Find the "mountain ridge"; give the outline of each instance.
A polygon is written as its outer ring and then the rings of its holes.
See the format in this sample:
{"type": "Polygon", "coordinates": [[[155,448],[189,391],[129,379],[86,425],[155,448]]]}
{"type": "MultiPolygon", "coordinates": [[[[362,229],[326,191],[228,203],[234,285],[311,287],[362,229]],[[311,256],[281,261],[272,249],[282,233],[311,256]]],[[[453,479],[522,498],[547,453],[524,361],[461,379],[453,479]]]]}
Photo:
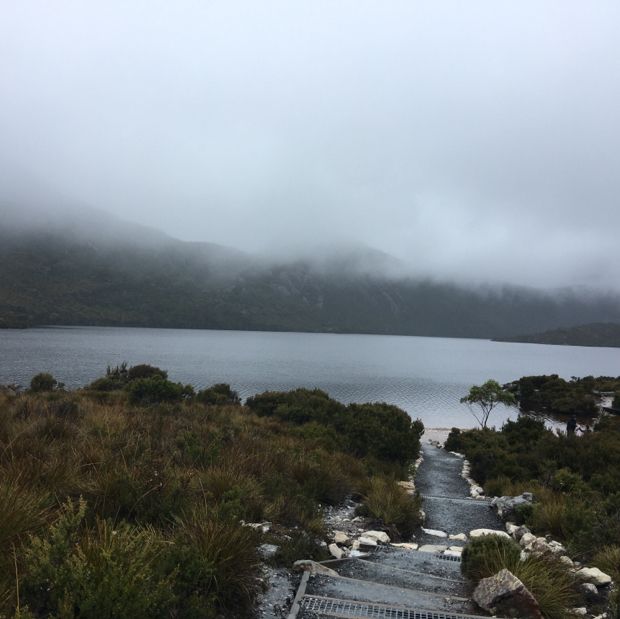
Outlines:
{"type": "Polygon", "coordinates": [[[130,224],[122,235],[123,222],[110,220],[107,225],[99,224],[89,234],[69,233],[60,225],[17,230],[4,226],[0,230],[0,324],[8,328],[47,324],[70,325],[131,326],[389,334],[492,338],[510,337],[514,333],[530,333],[591,322],[620,322],[620,296],[610,293],[584,295],[568,290],[548,292],[514,286],[488,286],[470,287],[418,277],[384,274],[381,267],[392,264],[390,255],[370,249],[324,252],[288,261],[256,256],[217,244],[181,241],[149,229],[143,242],[138,224],[130,224]]]}

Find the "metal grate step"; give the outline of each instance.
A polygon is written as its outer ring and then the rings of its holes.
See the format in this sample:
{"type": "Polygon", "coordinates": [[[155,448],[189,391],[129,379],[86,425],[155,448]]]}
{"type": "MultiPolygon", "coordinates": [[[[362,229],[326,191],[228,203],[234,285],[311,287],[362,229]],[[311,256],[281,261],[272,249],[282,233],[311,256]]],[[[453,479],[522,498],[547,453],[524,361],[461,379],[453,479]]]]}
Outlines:
{"type": "Polygon", "coordinates": [[[317,616],[357,619],[369,618],[378,619],[485,619],[480,616],[420,609],[419,610],[371,603],[336,599],[309,595],[305,595],[301,601],[301,608],[309,613],[308,617],[317,616]]]}

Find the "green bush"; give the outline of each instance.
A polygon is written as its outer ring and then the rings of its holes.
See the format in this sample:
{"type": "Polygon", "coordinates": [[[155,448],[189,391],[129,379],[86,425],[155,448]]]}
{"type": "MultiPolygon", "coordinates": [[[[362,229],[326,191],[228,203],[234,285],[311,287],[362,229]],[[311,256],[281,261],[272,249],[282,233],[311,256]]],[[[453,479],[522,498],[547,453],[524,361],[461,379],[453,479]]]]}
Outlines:
{"type": "Polygon", "coordinates": [[[229,384],[220,383],[203,390],[200,390],[196,395],[196,400],[201,403],[208,405],[235,405],[240,404],[240,399],[238,394],[236,391],[232,390],[229,384]]]}
{"type": "Polygon", "coordinates": [[[146,619],[169,617],[175,601],[173,590],[174,573],[164,574],[164,554],[168,547],[164,540],[153,530],[132,527],[122,522],[113,526],[110,522],[97,519],[93,528],[85,527],[86,503],[81,500],[77,503],[66,503],[58,520],[51,526],[46,536],[33,536],[25,555],[25,576],[22,583],[22,589],[30,610],[39,616],[52,616],[72,618],[106,619],[129,617],[146,619]]]}
{"type": "Polygon", "coordinates": [[[189,385],[183,385],[179,383],[174,383],[163,378],[159,373],[147,378],[141,378],[131,381],[126,388],[129,398],[130,403],[136,405],[149,405],[168,402],[178,402],[193,396],[193,388],[189,385]]]}
{"type": "Polygon", "coordinates": [[[401,475],[405,474],[408,466],[419,454],[419,441],[424,429],[421,421],[411,419],[407,413],[395,406],[383,403],[353,404],[346,406],[329,397],[324,391],[318,390],[299,389],[289,392],[267,392],[248,398],[246,405],[258,415],[273,417],[296,425],[317,424],[333,429],[340,438],[341,448],[360,458],[367,458],[395,465],[401,475]]]}
{"type": "Polygon", "coordinates": [[[146,364],[140,364],[135,366],[130,367],[127,373],[127,381],[130,382],[139,379],[152,378],[158,376],[165,380],[168,378],[168,372],[157,367],[146,364]]]}
{"type": "Polygon", "coordinates": [[[520,547],[514,540],[498,535],[488,535],[473,539],[465,546],[462,553],[461,572],[469,579],[475,582],[495,574],[505,567],[512,566],[520,560],[520,547]]]}
{"type": "Polygon", "coordinates": [[[40,373],[32,377],[30,384],[30,390],[34,393],[46,392],[50,392],[55,390],[59,388],[59,384],[57,380],[49,373],[40,373]]]}

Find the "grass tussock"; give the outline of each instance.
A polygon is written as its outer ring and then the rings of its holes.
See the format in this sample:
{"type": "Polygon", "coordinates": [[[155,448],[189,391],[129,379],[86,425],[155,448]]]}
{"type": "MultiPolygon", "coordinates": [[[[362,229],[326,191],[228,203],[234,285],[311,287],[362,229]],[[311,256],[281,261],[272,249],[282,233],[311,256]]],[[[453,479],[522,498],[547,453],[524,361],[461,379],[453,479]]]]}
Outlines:
{"type": "MultiPolygon", "coordinates": [[[[297,392],[294,406],[305,422],[256,413],[240,404],[237,395],[226,385],[219,385],[196,396],[192,389],[169,382],[165,371],[149,366],[117,367],[83,391],[68,392],[47,376],[38,377],[30,391],[16,396],[0,392],[0,617],[42,618],[47,617],[107,619],[173,617],[204,619],[249,617],[259,586],[260,564],[256,546],[268,541],[281,546],[274,560],[282,565],[304,557],[324,558],[318,540],[323,534],[322,507],[340,503],[346,496],[365,494],[373,516],[408,533],[415,524],[418,510],[393,480],[417,451],[417,443],[394,447],[377,435],[370,454],[361,454],[359,442],[338,444],[332,426],[313,416],[313,395],[297,392]],[[241,523],[267,520],[275,524],[266,536],[241,523]]],[[[406,420],[396,409],[380,406],[377,414],[393,435],[406,420]]],[[[321,405],[350,413],[320,394],[321,405]]],[[[359,413],[371,419],[372,404],[359,413]]],[[[264,403],[287,398],[273,393],[264,403]]],[[[417,438],[419,426],[408,428],[417,438]]]]}
{"type": "Polygon", "coordinates": [[[388,478],[375,476],[370,479],[367,490],[363,497],[362,513],[381,521],[385,525],[393,525],[401,538],[409,539],[415,530],[421,523],[420,512],[421,502],[418,495],[413,497],[409,494],[392,479],[388,478]]]}
{"type": "Polygon", "coordinates": [[[463,551],[462,570],[467,577],[475,582],[493,575],[505,568],[519,578],[536,599],[543,615],[547,619],[566,619],[568,609],[574,607],[579,601],[575,579],[564,564],[554,557],[532,555],[521,561],[519,546],[512,540],[495,536],[488,536],[471,541],[463,551]]]}

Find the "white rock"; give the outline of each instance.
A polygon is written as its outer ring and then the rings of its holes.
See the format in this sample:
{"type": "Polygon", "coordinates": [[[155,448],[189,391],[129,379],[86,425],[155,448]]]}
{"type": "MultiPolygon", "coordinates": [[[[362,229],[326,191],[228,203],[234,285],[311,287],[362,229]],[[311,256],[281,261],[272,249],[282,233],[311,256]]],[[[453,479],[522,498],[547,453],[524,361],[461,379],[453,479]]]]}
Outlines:
{"type": "Polygon", "coordinates": [[[274,556],[279,550],[279,546],[272,544],[265,543],[258,546],[258,551],[261,557],[266,558],[270,558],[274,556]]]}
{"type": "Polygon", "coordinates": [[[461,553],[453,550],[447,549],[449,550],[444,551],[443,555],[446,556],[452,557],[459,558],[461,557],[461,553]]]}
{"type": "Polygon", "coordinates": [[[415,491],[415,486],[413,482],[411,481],[401,481],[397,482],[399,486],[406,490],[408,493],[413,494],[415,491]]]}
{"type": "Polygon", "coordinates": [[[465,533],[461,533],[457,534],[453,534],[449,535],[449,539],[455,541],[467,541],[467,537],[465,533]]]}
{"type": "Polygon", "coordinates": [[[480,528],[482,529],[477,529],[470,531],[469,536],[473,539],[486,536],[496,536],[500,537],[509,538],[511,537],[504,531],[490,529],[480,528]]]}
{"type": "Polygon", "coordinates": [[[341,559],[343,556],[343,550],[335,543],[333,543],[328,546],[328,549],[331,555],[337,559],[341,559]]]}
{"type": "Polygon", "coordinates": [[[585,582],[590,582],[598,586],[603,586],[611,583],[612,580],[610,576],[606,574],[599,569],[595,567],[587,568],[589,567],[584,567],[576,572],[577,578],[585,582]]]}
{"type": "Polygon", "coordinates": [[[443,545],[436,545],[426,544],[419,547],[419,552],[434,553],[442,553],[447,550],[447,546],[443,545]]]}
{"type": "Polygon", "coordinates": [[[559,558],[560,562],[571,568],[575,565],[574,564],[571,558],[565,555],[564,555],[559,558]]]}
{"type": "Polygon", "coordinates": [[[575,616],[586,616],[587,614],[587,608],[583,607],[579,607],[581,608],[573,608],[570,612],[575,616]]]}
{"type": "Polygon", "coordinates": [[[519,542],[521,546],[521,547],[526,548],[530,547],[532,543],[536,541],[536,536],[530,533],[526,533],[524,534],[523,534],[519,542]]]}
{"type": "Polygon", "coordinates": [[[376,547],[378,544],[376,540],[368,537],[362,536],[360,537],[359,537],[357,541],[358,541],[360,546],[372,547],[376,547]]]}
{"type": "Polygon", "coordinates": [[[514,536],[516,532],[519,528],[518,526],[510,522],[506,522],[505,526],[506,530],[509,535],[514,536]]]}
{"type": "Polygon", "coordinates": [[[351,550],[349,556],[352,557],[361,557],[366,555],[366,553],[362,552],[359,550],[351,550]]]}
{"type": "Polygon", "coordinates": [[[419,546],[415,543],[392,543],[391,546],[402,549],[409,550],[417,550],[419,546]]]}
{"type": "Polygon", "coordinates": [[[456,552],[460,555],[463,551],[464,547],[462,546],[450,546],[449,548],[448,546],[448,551],[456,552]]]}
{"type": "Polygon", "coordinates": [[[436,537],[442,538],[446,538],[449,536],[446,532],[438,530],[423,528],[422,529],[422,530],[425,534],[436,537]]]}
{"type": "Polygon", "coordinates": [[[565,555],[566,553],[566,549],[561,543],[554,540],[551,541],[547,543],[550,549],[553,554],[561,555],[565,555]]]}
{"type": "Polygon", "coordinates": [[[386,532],[374,530],[370,530],[368,531],[364,531],[362,535],[363,537],[368,538],[374,540],[379,543],[383,543],[386,544],[390,542],[390,538],[386,532]]]}
{"type": "Polygon", "coordinates": [[[350,543],[350,539],[347,534],[342,531],[334,531],[333,535],[333,539],[336,544],[345,545],[349,544],[350,543]]]}
{"type": "Polygon", "coordinates": [[[321,574],[329,576],[333,576],[337,577],[338,573],[331,569],[321,564],[311,560],[298,560],[293,565],[293,569],[296,571],[307,571],[313,574],[321,574]]]}

